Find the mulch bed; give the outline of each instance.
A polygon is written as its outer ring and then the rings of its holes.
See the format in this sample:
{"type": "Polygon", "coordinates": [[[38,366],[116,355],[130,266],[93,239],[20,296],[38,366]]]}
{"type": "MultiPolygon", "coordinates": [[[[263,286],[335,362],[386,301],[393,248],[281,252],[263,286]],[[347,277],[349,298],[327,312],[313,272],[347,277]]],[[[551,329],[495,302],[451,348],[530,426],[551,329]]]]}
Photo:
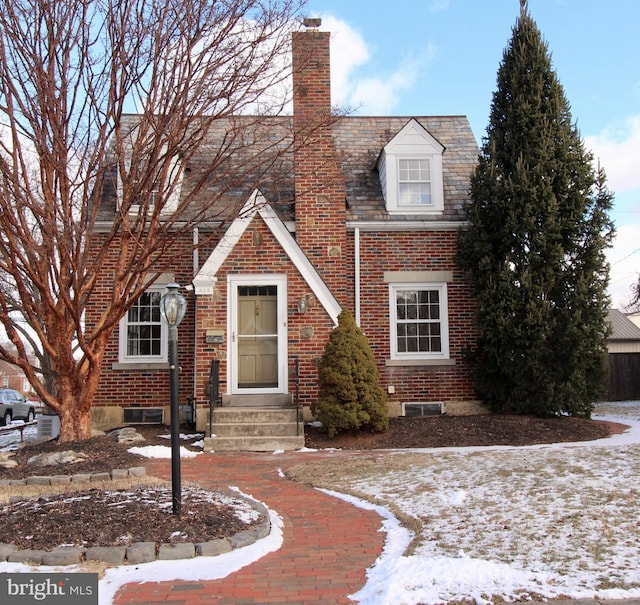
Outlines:
{"type": "Polygon", "coordinates": [[[585,420],[571,417],[541,418],[526,416],[488,414],[469,416],[450,416],[400,417],[391,419],[389,430],[383,433],[340,434],[332,439],[316,427],[305,428],[305,445],[310,448],[373,449],[450,447],[505,445],[520,446],[537,444],[597,440],[622,430],[621,425],[600,421],[585,420]]]}

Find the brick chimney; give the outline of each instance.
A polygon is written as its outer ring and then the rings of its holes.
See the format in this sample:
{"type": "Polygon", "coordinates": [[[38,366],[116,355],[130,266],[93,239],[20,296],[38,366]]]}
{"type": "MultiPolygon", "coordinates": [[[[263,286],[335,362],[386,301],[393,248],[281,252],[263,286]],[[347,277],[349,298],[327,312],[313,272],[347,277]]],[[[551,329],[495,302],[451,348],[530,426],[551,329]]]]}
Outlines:
{"type": "Polygon", "coordinates": [[[320,19],[306,19],[304,23],[306,30],[294,33],[292,38],[294,131],[295,146],[294,159],[296,238],[301,247],[339,301],[347,304],[347,282],[345,270],[346,248],[346,194],[344,178],[336,151],[332,134],[332,124],[335,120],[331,111],[330,66],[330,33],[318,31],[320,19]]]}

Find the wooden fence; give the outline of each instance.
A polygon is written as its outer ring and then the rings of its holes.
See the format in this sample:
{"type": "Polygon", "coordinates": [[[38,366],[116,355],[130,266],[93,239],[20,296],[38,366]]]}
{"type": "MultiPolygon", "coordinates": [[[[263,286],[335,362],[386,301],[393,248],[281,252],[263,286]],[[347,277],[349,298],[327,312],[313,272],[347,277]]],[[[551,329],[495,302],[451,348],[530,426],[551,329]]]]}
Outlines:
{"type": "Polygon", "coordinates": [[[609,368],[607,391],[607,400],[614,401],[640,400],[640,353],[612,353],[608,354],[609,368]]]}

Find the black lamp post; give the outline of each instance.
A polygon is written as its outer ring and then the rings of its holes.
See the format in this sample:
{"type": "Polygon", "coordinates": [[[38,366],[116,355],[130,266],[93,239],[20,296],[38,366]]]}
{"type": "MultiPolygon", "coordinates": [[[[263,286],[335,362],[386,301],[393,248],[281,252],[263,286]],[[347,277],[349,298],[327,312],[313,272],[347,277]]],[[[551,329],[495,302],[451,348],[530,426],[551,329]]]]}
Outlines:
{"type": "Polygon", "coordinates": [[[177,283],[171,283],[166,286],[167,290],[160,302],[161,316],[168,326],[168,352],[170,379],[170,413],[171,447],[172,487],[172,514],[180,515],[181,510],[180,448],[179,387],[178,347],[178,326],[184,317],[186,309],[186,299],[178,291],[180,287],[177,283]]]}

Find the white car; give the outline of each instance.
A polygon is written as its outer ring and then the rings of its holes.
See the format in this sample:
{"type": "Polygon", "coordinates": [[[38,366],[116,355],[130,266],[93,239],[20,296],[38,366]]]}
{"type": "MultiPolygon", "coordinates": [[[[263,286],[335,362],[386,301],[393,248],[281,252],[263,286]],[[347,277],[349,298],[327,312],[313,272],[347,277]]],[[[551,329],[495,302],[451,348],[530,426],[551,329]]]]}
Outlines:
{"type": "Polygon", "coordinates": [[[26,422],[32,422],[35,418],[35,408],[24,396],[17,391],[4,388],[0,390],[0,426],[8,425],[13,420],[23,420],[26,422]]]}

